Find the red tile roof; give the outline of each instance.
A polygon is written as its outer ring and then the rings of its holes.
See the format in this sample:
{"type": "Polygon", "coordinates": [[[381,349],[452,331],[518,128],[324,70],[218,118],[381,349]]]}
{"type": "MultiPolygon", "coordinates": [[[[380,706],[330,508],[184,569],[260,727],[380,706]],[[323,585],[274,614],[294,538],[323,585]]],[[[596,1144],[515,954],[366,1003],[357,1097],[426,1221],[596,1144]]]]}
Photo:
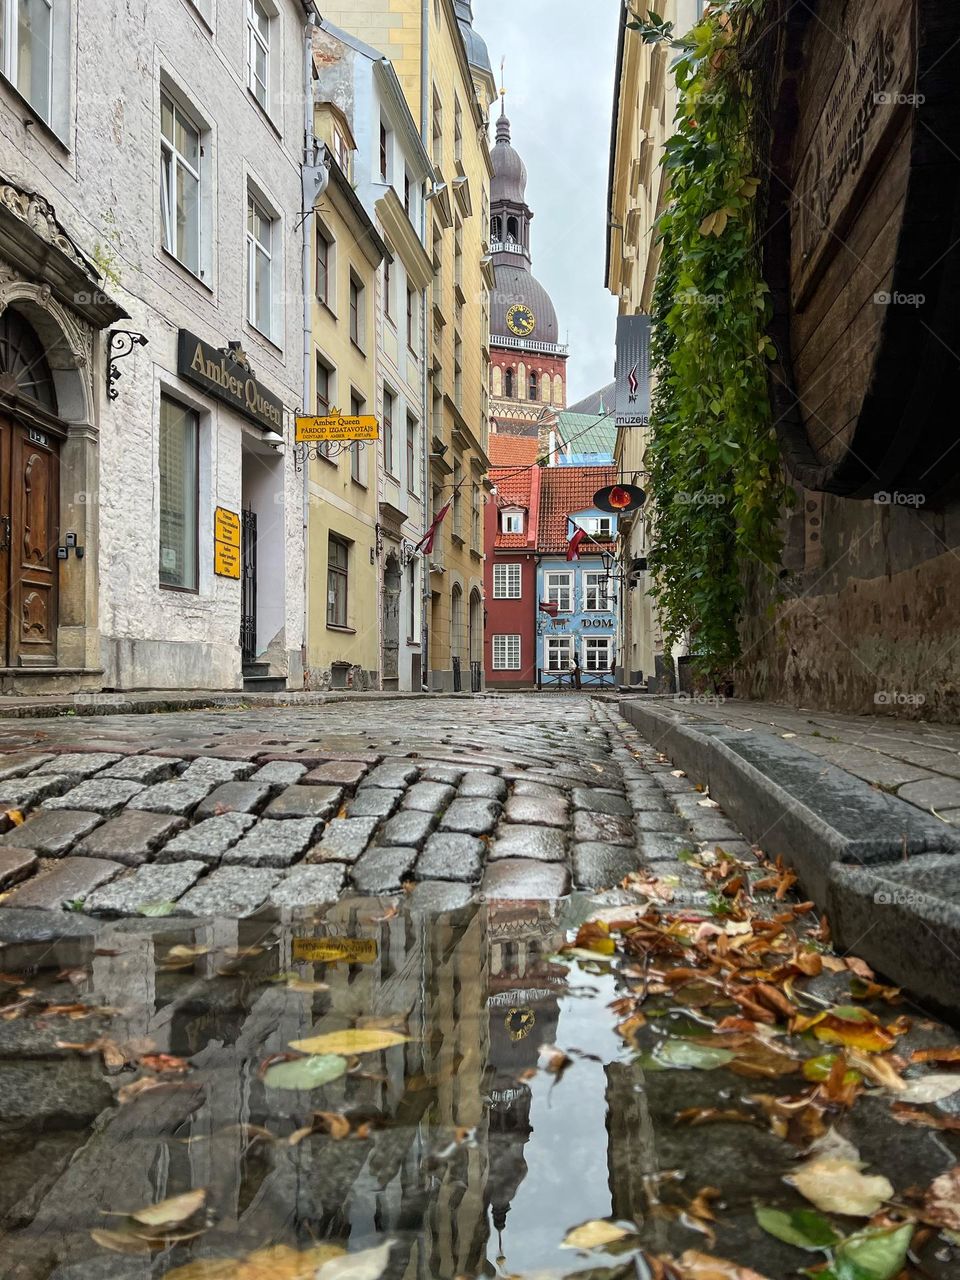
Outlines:
{"type": "Polygon", "coordinates": [[[531,484],[534,470],[539,471],[539,468],[518,470],[514,468],[504,468],[490,469],[489,478],[496,491],[493,497],[498,509],[498,522],[495,547],[501,549],[527,548],[529,542],[531,514],[535,517],[536,513],[532,513],[531,484]],[[500,531],[499,510],[505,507],[522,507],[526,513],[524,533],[506,534],[500,531]]]}
{"type": "MultiPolygon", "coordinates": [[[[599,490],[617,482],[617,471],[614,466],[597,467],[560,466],[541,469],[541,493],[537,550],[546,553],[564,552],[568,546],[567,521],[571,514],[589,509],[594,507],[594,494],[599,490]]],[[[582,544],[582,553],[586,554],[592,549],[611,546],[609,542],[598,543],[592,542],[582,544]]]]}
{"type": "Polygon", "coordinates": [[[539,445],[537,437],[521,437],[492,433],[488,436],[488,455],[493,468],[518,468],[535,464],[539,451],[539,445]]]}

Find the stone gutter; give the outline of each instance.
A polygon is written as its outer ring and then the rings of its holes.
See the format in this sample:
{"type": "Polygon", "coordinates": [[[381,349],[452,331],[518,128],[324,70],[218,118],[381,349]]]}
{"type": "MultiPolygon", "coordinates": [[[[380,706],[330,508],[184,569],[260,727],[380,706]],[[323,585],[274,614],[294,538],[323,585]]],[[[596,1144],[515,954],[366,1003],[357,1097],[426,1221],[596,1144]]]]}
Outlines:
{"type": "Polygon", "coordinates": [[[960,1021],[960,837],[949,825],[803,749],[767,733],[696,719],[695,725],[681,712],[635,698],[619,702],[620,713],[694,781],[703,785],[743,833],[772,857],[780,856],[797,873],[803,890],[828,916],[836,947],[853,950],[896,983],[960,1021]]]}

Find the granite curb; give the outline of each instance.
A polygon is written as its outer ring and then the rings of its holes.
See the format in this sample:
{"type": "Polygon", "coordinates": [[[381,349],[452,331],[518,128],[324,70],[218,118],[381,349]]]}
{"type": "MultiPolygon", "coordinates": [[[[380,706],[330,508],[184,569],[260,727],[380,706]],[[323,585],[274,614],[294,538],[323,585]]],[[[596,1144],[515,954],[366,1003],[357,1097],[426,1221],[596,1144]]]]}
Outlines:
{"type": "Polygon", "coordinates": [[[780,857],[797,873],[803,891],[828,915],[836,947],[855,950],[889,978],[957,1019],[960,1014],[960,839],[948,825],[803,749],[772,735],[698,720],[695,727],[677,710],[622,699],[619,714],[697,783],[703,784],[738,828],[771,857],[780,857]]]}

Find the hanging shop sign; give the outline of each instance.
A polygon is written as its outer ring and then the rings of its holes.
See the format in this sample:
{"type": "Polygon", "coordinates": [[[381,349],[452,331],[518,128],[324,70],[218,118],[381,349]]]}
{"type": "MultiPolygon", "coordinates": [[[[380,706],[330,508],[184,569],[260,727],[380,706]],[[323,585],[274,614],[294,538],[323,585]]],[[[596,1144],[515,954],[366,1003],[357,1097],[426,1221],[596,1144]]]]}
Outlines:
{"type": "Polygon", "coordinates": [[[216,575],[239,580],[241,574],[240,530],[241,526],[239,514],[221,507],[216,507],[214,517],[214,570],[216,575]]]}
{"type": "Polygon", "coordinates": [[[651,393],[650,380],[650,317],[646,315],[628,315],[618,317],[616,335],[616,367],[615,426],[625,428],[649,426],[651,393]]]}
{"type": "Polygon", "coordinates": [[[344,416],[338,408],[333,408],[328,416],[296,416],[296,443],[317,442],[374,441],[379,439],[379,425],[376,416],[344,416]]]}
{"type": "Polygon", "coordinates": [[[282,401],[253,376],[242,352],[223,351],[213,347],[188,331],[180,329],[178,349],[178,372],[185,379],[234,409],[262,428],[282,434],[284,407],[282,401]]]}
{"type": "Polygon", "coordinates": [[[328,963],[342,961],[358,964],[369,964],[376,960],[378,953],[378,945],[375,939],[329,936],[325,937],[293,937],[292,955],[294,960],[328,963]]]}
{"type": "Polygon", "coordinates": [[[640,487],[624,484],[606,487],[597,492],[594,496],[594,506],[600,510],[607,512],[621,514],[627,514],[638,509],[644,505],[646,496],[644,491],[640,487]]]}

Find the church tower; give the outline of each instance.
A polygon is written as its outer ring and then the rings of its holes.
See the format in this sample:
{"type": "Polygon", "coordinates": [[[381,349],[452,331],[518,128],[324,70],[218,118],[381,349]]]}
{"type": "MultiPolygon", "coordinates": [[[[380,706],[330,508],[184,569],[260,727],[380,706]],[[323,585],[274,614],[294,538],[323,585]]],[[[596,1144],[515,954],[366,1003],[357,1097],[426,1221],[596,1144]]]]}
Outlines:
{"type": "Polygon", "coordinates": [[[496,143],[491,153],[492,166],[490,248],[496,283],[491,299],[491,430],[505,434],[539,437],[545,444],[556,421],[556,412],[566,407],[566,377],[567,347],[559,342],[558,316],[548,293],[532,274],[531,225],[534,215],[526,200],[527,169],[511,142],[511,125],[503,106],[496,124],[496,143]]]}

